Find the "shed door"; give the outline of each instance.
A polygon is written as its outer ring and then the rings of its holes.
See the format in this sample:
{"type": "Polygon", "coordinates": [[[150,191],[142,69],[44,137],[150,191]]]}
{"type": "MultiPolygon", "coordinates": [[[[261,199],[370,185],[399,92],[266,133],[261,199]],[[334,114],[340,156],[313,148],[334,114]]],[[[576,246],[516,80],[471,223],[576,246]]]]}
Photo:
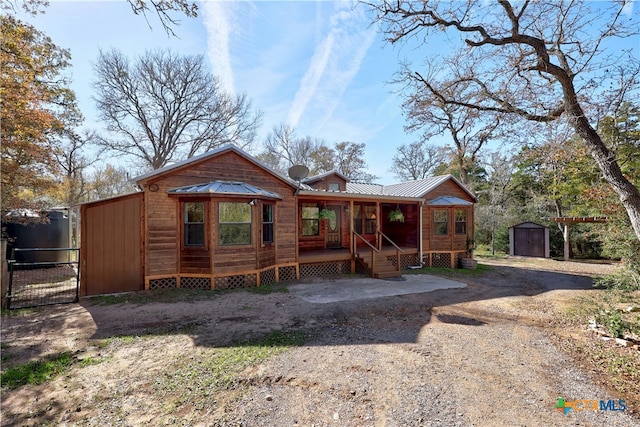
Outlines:
{"type": "Polygon", "coordinates": [[[520,256],[541,257],[545,257],[544,228],[514,228],[514,255],[520,256]]]}

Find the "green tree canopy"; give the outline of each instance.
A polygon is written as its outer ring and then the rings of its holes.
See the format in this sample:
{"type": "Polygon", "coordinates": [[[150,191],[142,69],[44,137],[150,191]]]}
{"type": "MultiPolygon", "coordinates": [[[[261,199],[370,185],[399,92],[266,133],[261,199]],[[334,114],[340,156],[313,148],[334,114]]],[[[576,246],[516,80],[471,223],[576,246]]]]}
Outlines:
{"type": "Polygon", "coordinates": [[[63,73],[69,65],[70,53],[54,44],[50,38],[30,25],[24,23],[12,16],[0,16],[2,39],[0,51],[0,72],[1,126],[0,130],[2,181],[2,210],[21,208],[36,208],[44,202],[48,193],[54,190],[58,183],[56,176],[58,170],[54,153],[58,150],[56,139],[75,126],[82,119],[75,105],[75,95],[68,87],[69,81],[63,73]]]}

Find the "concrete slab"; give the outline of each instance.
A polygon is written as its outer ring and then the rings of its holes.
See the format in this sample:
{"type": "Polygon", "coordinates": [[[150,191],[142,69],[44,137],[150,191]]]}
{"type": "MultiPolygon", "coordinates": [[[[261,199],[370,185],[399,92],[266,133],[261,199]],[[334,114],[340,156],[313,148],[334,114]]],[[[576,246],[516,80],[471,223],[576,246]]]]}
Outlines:
{"type": "Polygon", "coordinates": [[[319,304],[375,298],[429,292],[445,289],[465,288],[466,284],[440,277],[428,275],[405,275],[400,278],[386,280],[369,278],[345,279],[318,281],[311,283],[297,284],[288,286],[289,292],[305,301],[319,304]]]}

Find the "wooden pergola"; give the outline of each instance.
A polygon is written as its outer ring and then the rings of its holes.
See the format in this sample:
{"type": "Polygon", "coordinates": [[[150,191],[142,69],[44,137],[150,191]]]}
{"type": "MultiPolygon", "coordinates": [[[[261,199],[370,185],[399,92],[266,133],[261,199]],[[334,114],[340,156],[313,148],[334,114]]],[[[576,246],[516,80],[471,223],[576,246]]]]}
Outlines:
{"type": "Polygon", "coordinates": [[[581,223],[603,223],[607,221],[607,217],[550,217],[548,220],[563,224],[564,254],[564,260],[567,261],[569,260],[570,249],[569,228],[570,224],[581,223]]]}

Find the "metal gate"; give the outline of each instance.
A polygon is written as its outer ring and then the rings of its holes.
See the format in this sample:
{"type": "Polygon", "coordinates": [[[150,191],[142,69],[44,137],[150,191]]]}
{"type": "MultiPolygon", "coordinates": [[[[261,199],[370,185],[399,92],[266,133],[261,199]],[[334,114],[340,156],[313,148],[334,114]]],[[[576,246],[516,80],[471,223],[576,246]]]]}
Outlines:
{"type": "Polygon", "coordinates": [[[7,308],[11,309],[24,308],[48,305],[77,302],[79,298],[79,248],[14,248],[8,261],[9,273],[9,282],[7,308]]]}

